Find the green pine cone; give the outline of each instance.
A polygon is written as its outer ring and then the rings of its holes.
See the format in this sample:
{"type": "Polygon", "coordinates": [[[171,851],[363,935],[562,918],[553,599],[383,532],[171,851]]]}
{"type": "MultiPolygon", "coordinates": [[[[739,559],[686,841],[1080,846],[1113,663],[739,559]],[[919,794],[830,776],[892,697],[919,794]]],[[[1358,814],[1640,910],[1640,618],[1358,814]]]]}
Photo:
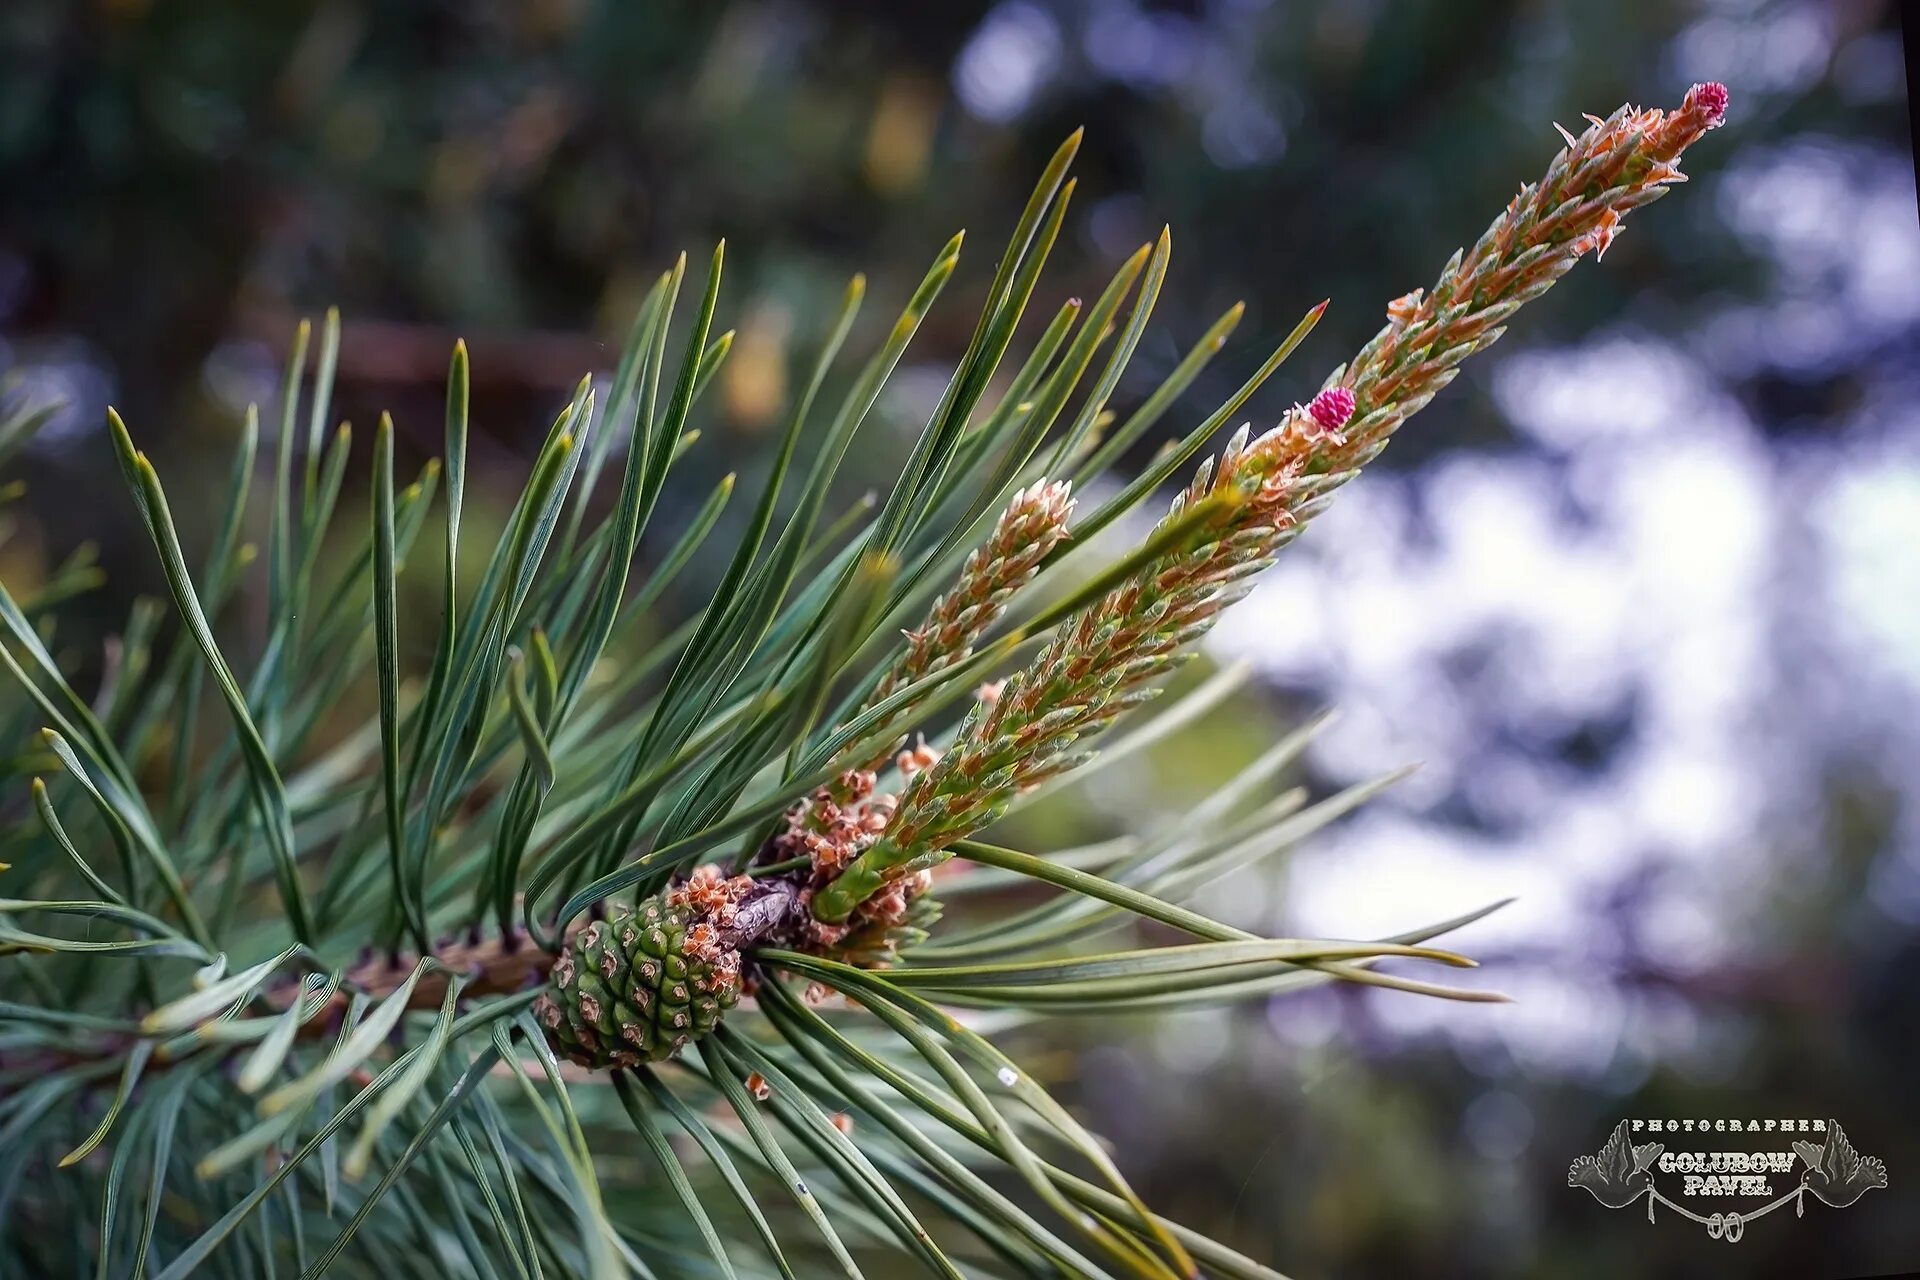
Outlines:
{"type": "Polygon", "coordinates": [[[549,970],[548,987],[533,1007],[556,1049],[584,1067],[598,1069],[661,1061],[710,1032],[740,997],[740,952],[719,945],[713,926],[699,921],[694,910],[664,893],[628,910],[588,924],[571,936],[549,970]]]}

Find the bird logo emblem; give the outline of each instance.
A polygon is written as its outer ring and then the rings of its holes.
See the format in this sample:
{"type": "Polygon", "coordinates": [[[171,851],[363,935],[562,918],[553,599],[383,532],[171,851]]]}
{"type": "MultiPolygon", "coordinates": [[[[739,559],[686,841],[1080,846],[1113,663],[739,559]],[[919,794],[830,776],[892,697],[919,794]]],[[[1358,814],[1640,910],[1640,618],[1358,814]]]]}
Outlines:
{"type": "Polygon", "coordinates": [[[1885,1165],[1878,1157],[1861,1157],[1836,1121],[1828,1120],[1826,1128],[1826,1138],[1823,1147],[1804,1141],[1795,1141],[1792,1146],[1807,1167],[1801,1174],[1801,1184],[1826,1205],[1837,1208],[1851,1205],[1868,1190],[1887,1187],[1888,1181],[1885,1165]]]}
{"type": "Polygon", "coordinates": [[[1568,1170],[1567,1186],[1585,1188],[1604,1208],[1620,1209],[1644,1200],[1647,1219],[1654,1222],[1657,1207],[1705,1228],[1710,1239],[1737,1244],[1751,1224],[1790,1204],[1801,1217],[1809,1196],[1834,1209],[1853,1205],[1869,1190],[1888,1186],[1887,1168],[1881,1158],[1860,1156],[1837,1121],[1777,1120],[1733,1120],[1685,1122],[1684,1131],[1737,1134],[1771,1132],[1776,1128],[1824,1137],[1824,1144],[1793,1140],[1791,1149],[1679,1151],[1669,1155],[1665,1143],[1634,1144],[1629,1134],[1646,1124],[1656,1132],[1680,1132],[1677,1121],[1619,1121],[1597,1154],[1574,1159],[1568,1170]],[[1670,1198],[1656,1182],[1656,1173],[1678,1175],[1682,1184],[1673,1188],[1681,1199],[1670,1198]],[[1797,1167],[1800,1176],[1784,1190],[1774,1178],[1789,1179],[1797,1167]]]}
{"type": "Polygon", "coordinates": [[[1648,1171],[1664,1150],[1664,1143],[1633,1144],[1628,1138],[1628,1122],[1621,1120],[1597,1155],[1580,1157],[1571,1164],[1568,1175],[1568,1187],[1585,1187],[1602,1205],[1611,1208],[1621,1208],[1631,1203],[1651,1187],[1653,1179],[1648,1171]]]}

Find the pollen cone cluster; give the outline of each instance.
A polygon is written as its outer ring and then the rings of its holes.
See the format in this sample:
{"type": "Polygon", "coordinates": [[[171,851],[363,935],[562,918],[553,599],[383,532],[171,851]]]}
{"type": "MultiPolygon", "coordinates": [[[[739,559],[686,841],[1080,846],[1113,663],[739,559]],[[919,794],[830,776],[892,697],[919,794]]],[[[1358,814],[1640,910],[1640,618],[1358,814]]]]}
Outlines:
{"type": "Polygon", "coordinates": [[[685,883],[579,929],[569,937],[550,969],[547,989],[536,1001],[533,1011],[557,1049],[578,1064],[595,1070],[664,1060],[711,1031],[741,993],[741,954],[728,935],[740,902],[753,888],[745,876],[726,880],[713,868],[703,868],[685,883]]]}
{"type": "MultiPolygon", "coordinates": [[[[800,803],[788,815],[785,829],[771,844],[770,853],[775,859],[806,858],[808,863],[797,905],[806,908],[812,897],[877,840],[898,803],[894,793],[876,790],[877,775],[871,770],[851,769],[800,803]]],[[[784,943],[864,968],[887,968],[900,953],[925,940],[942,911],[933,894],[931,873],[899,877],[861,902],[843,921],[828,923],[808,910],[799,910],[784,943]]],[[[923,744],[899,753],[893,764],[909,782],[937,762],[939,752],[923,744]]]]}

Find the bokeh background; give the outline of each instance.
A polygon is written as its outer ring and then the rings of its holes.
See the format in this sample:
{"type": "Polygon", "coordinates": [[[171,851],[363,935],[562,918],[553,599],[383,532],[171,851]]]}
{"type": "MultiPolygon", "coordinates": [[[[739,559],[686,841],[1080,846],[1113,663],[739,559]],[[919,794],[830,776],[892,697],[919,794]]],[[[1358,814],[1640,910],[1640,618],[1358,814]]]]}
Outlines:
{"type": "MultiPolygon", "coordinates": [[[[966,262],[882,407],[902,451],[963,345],[996,248],[1050,149],[1084,123],[1077,202],[1035,312],[1089,289],[1164,221],[1175,227],[1173,274],[1119,400],[1138,399],[1221,309],[1244,297],[1248,320],[1169,429],[1204,414],[1315,301],[1331,298],[1327,319],[1255,407],[1269,420],[1377,327],[1385,301],[1430,278],[1558,147],[1551,126],[1631,100],[1671,106],[1694,79],[1730,84],[1731,122],[1689,155],[1690,187],[1636,218],[1603,263],[1576,271],[1412,425],[1210,641],[1214,661],[1252,664],[1249,692],[1164,752],[1115,767],[1024,833],[1055,845],[1161,822],[1318,707],[1341,711],[1306,758],[1304,782],[1325,791],[1419,759],[1417,775],[1282,863],[1213,887],[1205,906],[1248,926],[1333,937],[1396,930],[1516,894],[1517,903],[1458,937],[1515,1005],[1466,1007],[1359,989],[1139,1023],[1055,1026],[1022,1046],[1114,1141],[1150,1200],[1299,1276],[1861,1276],[1920,1265],[1920,563],[1920,246],[1897,6],[1860,0],[1327,0],[1007,0],[996,5],[805,1],[669,5],[562,0],[8,0],[0,14],[0,374],[7,397],[64,402],[20,468],[31,498],[11,507],[0,570],[21,595],[96,557],[108,583],[72,599],[61,637],[84,667],[157,574],[111,469],[101,411],[118,404],[179,494],[215,484],[244,404],[268,400],[295,318],[337,302],[347,315],[338,412],[363,424],[388,407],[416,461],[435,447],[447,349],[463,333],[475,354],[473,505],[505,504],[554,409],[581,372],[607,365],[641,288],[676,252],[730,239],[723,321],[741,334],[674,502],[691,509],[717,473],[751,462],[847,274],[868,271],[876,316],[899,301],[955,227],[972,229],[966,262]],[[1849,1209],[1767,1220],[1730,1246],[1687,1224],[1603,1210],[1564,1177],[1622,1116],[1834,1116],[1892,1182],[1849,1209]]],[[[896,462],[877,431],[855,464],[882,478],[896,462]]]]}

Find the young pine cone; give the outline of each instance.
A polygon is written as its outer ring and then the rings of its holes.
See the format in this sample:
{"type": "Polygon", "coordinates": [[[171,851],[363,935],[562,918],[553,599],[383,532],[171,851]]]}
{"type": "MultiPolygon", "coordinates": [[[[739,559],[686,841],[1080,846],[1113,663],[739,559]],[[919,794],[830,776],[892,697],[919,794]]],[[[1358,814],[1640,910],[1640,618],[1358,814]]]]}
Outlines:
{"type": "Polygon", "coordinates": [[[687,884],[655,895],[638,906],[589,923],[569,937],[550,969],[547,989],[534,1004],[534,1013],[557,1050],[591,1070],[662,1061],[710,1032],[740,997],[741,952],[723,923],[751,882],[721,880],[715,872],[703,869],[687,884]]]}

